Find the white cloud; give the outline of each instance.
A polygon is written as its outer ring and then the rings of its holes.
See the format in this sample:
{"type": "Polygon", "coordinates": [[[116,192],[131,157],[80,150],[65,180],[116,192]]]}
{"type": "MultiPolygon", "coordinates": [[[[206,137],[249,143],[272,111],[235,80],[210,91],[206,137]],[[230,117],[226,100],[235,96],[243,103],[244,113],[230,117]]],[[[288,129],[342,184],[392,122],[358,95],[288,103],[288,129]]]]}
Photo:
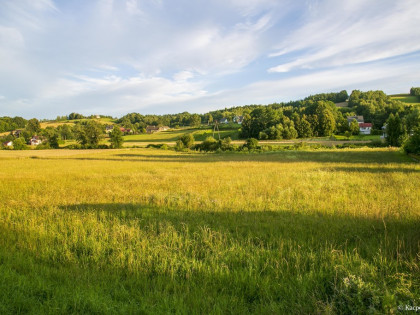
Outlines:
{"type": "Polygon", "coordinates": [[[270,54],[271,58],[293,53],[292,57],[284,59],[294,59],[269,69],[269,72],[286,72],[298,68],[317,68],[367,62],[383,59],[414,52],[420,50],[420,17],[417,13],[420,9],[420,2],[408,0],[387,2],[379,1],[372,2],[360,1],[339,2],[329,0],[320,2],[310,10],[302,27],[294,31],[278,45],[278,52],[270,54]],[[376,9],[381,6],[381,10],[376,9]]]}

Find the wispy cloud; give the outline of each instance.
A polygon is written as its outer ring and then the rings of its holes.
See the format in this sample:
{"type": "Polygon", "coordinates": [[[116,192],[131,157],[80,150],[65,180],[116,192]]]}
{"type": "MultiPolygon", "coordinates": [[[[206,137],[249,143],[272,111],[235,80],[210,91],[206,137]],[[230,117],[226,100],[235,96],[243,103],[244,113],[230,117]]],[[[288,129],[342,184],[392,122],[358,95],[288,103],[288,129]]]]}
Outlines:
{"type": "Polygon", "coordinates": [[[417,67],[420,49],[419,0],[351,1],[316,0],[300,1],[254,0],[172,1],[150,0],[105,0],[83,1],[24,0],[0,1],[0,76],[1,114],[46,117],[50,117],[77,110],[86,113],[123,114],[127,111],[172,112],[187,110],[197,112],[224,106],[294,99],[313,93],[339,88],[359,88],[408,89],[413,85],[420,84],[418,77],[408,71],[417,67]]]}

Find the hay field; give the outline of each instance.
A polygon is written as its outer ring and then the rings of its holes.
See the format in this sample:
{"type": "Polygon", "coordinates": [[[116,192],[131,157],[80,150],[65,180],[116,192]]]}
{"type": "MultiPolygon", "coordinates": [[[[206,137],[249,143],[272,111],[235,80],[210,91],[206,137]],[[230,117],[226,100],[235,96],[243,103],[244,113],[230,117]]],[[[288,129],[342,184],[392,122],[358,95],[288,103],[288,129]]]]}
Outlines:
{"type": "Polygon", "coordinates": [[[399,305],[419,305],[420,287],[420,165],[393,149],[368,149],[272,152],[261,154],[200,154],[148,149],[124,149],[120,150],[94,150],[0,151],[0,314],[30,313],[84,313],[107,314],[134,313],[302,314],[321,313],[393,313],[399,305]]]}

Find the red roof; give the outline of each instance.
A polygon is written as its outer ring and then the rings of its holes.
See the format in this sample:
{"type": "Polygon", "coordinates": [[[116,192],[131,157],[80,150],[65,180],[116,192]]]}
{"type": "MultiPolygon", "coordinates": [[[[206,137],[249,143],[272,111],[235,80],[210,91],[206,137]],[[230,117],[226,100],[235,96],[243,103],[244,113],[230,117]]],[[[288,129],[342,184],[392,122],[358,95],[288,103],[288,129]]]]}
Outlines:
{"type": "Polygon", "coordinates": [[[359,123],[359,127],[365,128],[368,127],[372,127],[372,123],[359,123]]]}

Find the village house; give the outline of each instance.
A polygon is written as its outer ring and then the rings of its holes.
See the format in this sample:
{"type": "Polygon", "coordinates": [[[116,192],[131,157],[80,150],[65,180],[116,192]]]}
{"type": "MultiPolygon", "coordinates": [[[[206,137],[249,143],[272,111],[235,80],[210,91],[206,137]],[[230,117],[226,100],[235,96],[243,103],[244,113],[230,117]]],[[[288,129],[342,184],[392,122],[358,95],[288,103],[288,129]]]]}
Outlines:
{"type": "Polygon", "coordinates": [[[120,127],[121,132],[123,132],[125,134],[130,134],[134,132],[132,129],[128,128],[120,127]]]}
{"type": "Polygon", "coordinates": [[[234,122],[238,124],[242,124],[243,120],[243,116],[235,116],[233,119],[234,122]]]}
{"type": "Polygon", "coordinates": [[[38,136],[34,136],[30,139],[29,144],[32,145],[36,146],[41,144],[42,142],[41,138],[38,136]]]}
{"type": "Polygon", "coordinates": [[[154,126],[147,126],[146,129],[146,133],[150,133],[149,134],[157,132],[165,131],[170,129],[170,127],[168,126],[160,126],[162,127],[154,126]]]}
{"type": "Polygon", "coordinates": [[[23,131],[21,130],[15,130],[10,133],[15,137],[19,138],[23,131]]]}
{"type": "Polygon", "coordinates": [[[1,144],[5,147],[10,147],[14,144],[13,143],[12,141],[8,141],[1,144]]]}
{"type": "Polygon", "coordinates": [[[364,117],[362,116],[347,116],[347,119],[349,126],[354,119],[358,122],[359,126],[359,133],[362,134],[367,135],[371,134],[372,124],[373,123],[365,123],[364,121],[364,117]]]}
{"type": "Polygon", "coordinates": [[[113,125],[106,125],[105,129],[106,133],[108,133],[112,132],[112,131],[114,127],[113,125]]]}
{"type": "Polygon", "coordinates": [[[373,123],[359,123],[359,130],[360,134],[363,134],[367,135],[371,134],[372,124],[373,123]]]}
{"type": "Polygon", "coordinates": [[[223,118],[221,119],[220,119],[219,123],[222,124],[228,124],[229,122],[227,118],[223,118]]]}

